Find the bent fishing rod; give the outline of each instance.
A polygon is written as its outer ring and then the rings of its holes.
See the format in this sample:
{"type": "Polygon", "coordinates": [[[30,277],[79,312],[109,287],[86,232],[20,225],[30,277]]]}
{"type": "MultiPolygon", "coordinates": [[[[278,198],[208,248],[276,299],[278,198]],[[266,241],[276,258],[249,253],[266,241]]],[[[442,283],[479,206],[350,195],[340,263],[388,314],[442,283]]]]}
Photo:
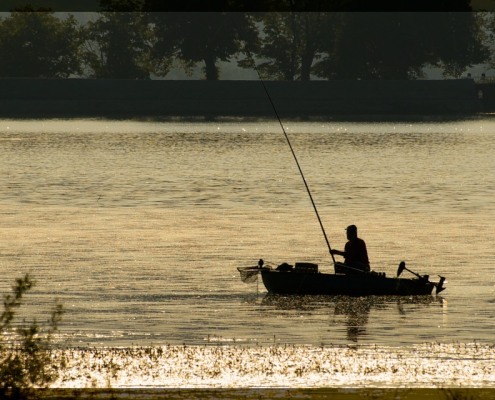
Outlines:
{"type": "Polygon", "coordinates": [[[335,265],[335,261],[336,262],[327,236],[322,222],[312,195],[296,155],[289,138],[284,128],[280,117],[277,111],[273,101],[259,72],[254,61],[249,52],[248,51],[248,56],[250,59],[267,96],[280,125],[290,149],[299,171],[310,199],[318,220],[321,229],[331,257],[335,265]]]}

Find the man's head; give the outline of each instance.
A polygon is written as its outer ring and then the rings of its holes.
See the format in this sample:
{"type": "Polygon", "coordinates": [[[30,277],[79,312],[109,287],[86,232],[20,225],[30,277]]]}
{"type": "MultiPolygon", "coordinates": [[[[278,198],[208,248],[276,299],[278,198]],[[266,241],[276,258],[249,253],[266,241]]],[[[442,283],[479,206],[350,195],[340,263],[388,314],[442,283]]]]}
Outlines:
{"type": "Polygon", "coordinates": [[[356,225],[351,225],[346,228],[347,233],[347,237],[349,240],[357,237],[357,229],[356,225]]]}

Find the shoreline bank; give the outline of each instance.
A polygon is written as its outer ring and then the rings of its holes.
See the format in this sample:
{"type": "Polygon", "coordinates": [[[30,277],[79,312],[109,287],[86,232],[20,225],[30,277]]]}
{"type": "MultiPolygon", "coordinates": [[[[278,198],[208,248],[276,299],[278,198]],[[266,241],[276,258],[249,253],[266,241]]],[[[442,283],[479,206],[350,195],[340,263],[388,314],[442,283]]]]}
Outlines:
{"type": "Polygon", "coordinates": [[[271,389],[257,388],[221,388],[209,389],[187,388],[157,389],[150,388],[144,389],[129,388],[125,389],[46,389],[35,391],[41,400],[49,400],[80,399],[105,400],[131,399],[142,400],[194,400],[251,399],[255,400],[264,399],[288,399],[292,398],[317,400],[321,399],[346,400],[376,399],[387,400],[438,400],[467,399],[488,400],[493,398],[495,390],[491,389],[467,388],[430,388],[412,389],[407,387],[358,389],[351,387],[345,389],[323,388],[298,388],[294,389],[282,388],[271,389]]]}
{"type": "MultiPolygon", "coordinates": [[[[0,118],[9,118],[196,118],[210,120],[218,118],[274,118],[274,111],[260,81],[164,81],[65,79],[0,79],[2,90],[0,94],[0,118]]],[[[363,120],[445,118],[465,118],[488,110],[479,97],[477,86],[472,80],[457,80],[401,81],[296,81],[292,82],[272,81],[264,83],[281,119],[328,119],[343,120],[356,119],[363,120]]]]}

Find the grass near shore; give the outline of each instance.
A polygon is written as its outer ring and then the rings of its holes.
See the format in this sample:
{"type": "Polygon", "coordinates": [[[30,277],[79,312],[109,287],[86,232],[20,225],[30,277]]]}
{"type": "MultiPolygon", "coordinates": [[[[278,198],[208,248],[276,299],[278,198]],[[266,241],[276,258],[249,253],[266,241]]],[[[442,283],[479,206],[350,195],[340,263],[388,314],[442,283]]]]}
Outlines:
{"type": "Polygon", "coordinates": [[[133,399],[138,400],[159,400],[163,399],[174,400],[215,400],[230,399],[234,400],[241,399],[305,399],[318,400],[322,399],[343,400],[473,400],[487,400],[495,398],[495,389],[473,388],[446,388],[436,389],[432,388],[418,389],[399,388],[395,389],[354,389],[350,388],[344,389],[323,388],[299,389],[268,388],[212,389],[170,389],[46,389],[35,392],[39,399],[46,400],[82,399],[103,400],[133,399]]]}

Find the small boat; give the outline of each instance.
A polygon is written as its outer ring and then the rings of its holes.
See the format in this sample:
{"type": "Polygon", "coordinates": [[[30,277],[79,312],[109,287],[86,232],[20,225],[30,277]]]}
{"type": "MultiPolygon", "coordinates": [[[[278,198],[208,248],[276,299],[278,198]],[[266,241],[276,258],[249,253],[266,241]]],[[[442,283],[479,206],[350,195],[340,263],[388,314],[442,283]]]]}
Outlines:
{"type": "Polygon", "coordinates": [[[263,260],[259,260],[258,265],[253,267],[238,267],[242,280],[247,283],[257,280],[260,274],[264,285],[270,294],[295,295],[346,295],[350,296],[391,295],[400,296],[431,295],[435,287],[437,294],[444,290],[445,277],[439,276],[439,282],[431,282],[428,275],[420,275],[406,268],[405,262],[400,262],[396,277],[387,277],[385,273],[359,269],[350,266],[336,261],[312,195],[294,150],[273,102],[259,73],[254,65],[257,73],[278,120],[301,176],[316,215],[334,265],[335,273],[319,273],[317,264],[302,262],[297,262],[294,266],[284,263],[275,268],[265,266],[263,260]],[[399,278],[404,269],[413,274],[415,278],[399,278]]]}
{"type": "Polygon", "coordinates": [[[406,268],[405,263],[400,262],[396,277],[387,277],[385,273],[372,271],[367,272],[352,268],[342,263],[335,263],[335,273],[322,273],[318,271],[318,265],[313,263],[297,262],[294,266],[284,263],[275,268],[265,266],[262,258],[255,267],[238,267],[243,282],[253,282],[261,275],[263,283],[268,292],[272,294],[293,295],[343,295],[352,296],[389,295],[400,296],[431,295],[435,288],[435,295],[445,290],[444,283],[446,278],[440,276],[438,282],[431,282],[428,275],[422,276],[406,268]],[[411,272],[416,278],[403,278],[399,277],[404,270],[411,272]]]}

